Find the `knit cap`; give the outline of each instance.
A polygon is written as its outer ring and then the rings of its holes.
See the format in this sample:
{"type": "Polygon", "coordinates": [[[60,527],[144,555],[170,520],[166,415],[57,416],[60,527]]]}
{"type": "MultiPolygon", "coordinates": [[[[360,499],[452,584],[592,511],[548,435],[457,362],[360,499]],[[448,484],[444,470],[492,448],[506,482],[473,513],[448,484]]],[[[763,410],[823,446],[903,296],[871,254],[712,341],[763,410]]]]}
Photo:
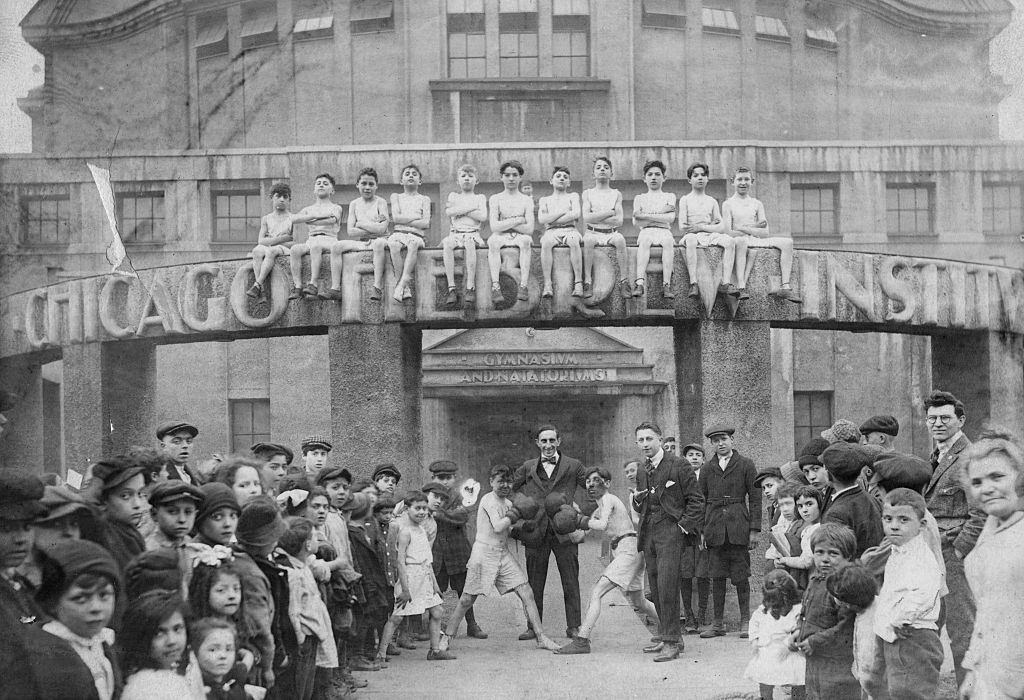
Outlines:
{"type": "Polygon", "coordinates": [[[276,503],[270,497],[260,496],[250,501],[242,508],[236,532],[237,539],[242,545],[260,548],[275,544],[288,527],[281,517],[276,503]]]}
{"type": "Polygon", "coordinates": [[[840,442],[844,442],[856,444],[860,442],[861,433],[857,425],[851,421],[843,419],[839,419],[829,428],[821,432],[821,437],[825,439],[831,444],[840,442]]]}
{"type": "Polygon", "coordinates": [[[211,482],[202,485],[200,489],[203,499],[196,513],[195,524],[197,529],[204,520],[212,515],[221,508],[230,508],[240,514],[241,510],[233,491],[227,484],[216,482],[211,482]]]}
{"type": "Polygon", "coordinates": [[[178,549],[166,547],[143,552],[129,562],[125,572],[125,582],[127,598],[133,600],[147,591],[157,590],[180,591],[182,584],[181,564],[178,549]]]}
{"type": "Polygon", "coordinates": [[[104,576],[110,580],[118,592],[122,589],[122,578],[116,562],[108,551],[98,544],[85,540],[63,540],[48,548],[42,554],[42,580],[35,597],[43,607],[49,609],[55,606],[60,597],[74,581],[78,577],[83,574],[92,574],[104,576]]]}

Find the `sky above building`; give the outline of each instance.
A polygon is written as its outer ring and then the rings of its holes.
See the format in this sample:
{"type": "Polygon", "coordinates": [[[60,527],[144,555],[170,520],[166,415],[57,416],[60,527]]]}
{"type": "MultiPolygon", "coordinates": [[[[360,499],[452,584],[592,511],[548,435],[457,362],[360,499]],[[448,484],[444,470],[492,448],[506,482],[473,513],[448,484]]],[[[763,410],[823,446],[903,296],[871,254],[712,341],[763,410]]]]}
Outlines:
{"type": "MultiPolygon", "coordinates": [[[[43,82],[43,56],[25,42],[21,35],[19,23],[37,0],[3,0],[0,4],[0,125],[0,153],[31,152],[31,123],[27,115],[18,108],[17,100],[43,82]]],[[[1008,85],[1008,93],[999,108],[1000,134],[1003,139],[1024,141],[1024,53],[1019,50],[1024,44],[1024,0],[1011,0],[1017,8],[1010,25],[991,43],[990,64],[993,72],[1008,85]]]]}

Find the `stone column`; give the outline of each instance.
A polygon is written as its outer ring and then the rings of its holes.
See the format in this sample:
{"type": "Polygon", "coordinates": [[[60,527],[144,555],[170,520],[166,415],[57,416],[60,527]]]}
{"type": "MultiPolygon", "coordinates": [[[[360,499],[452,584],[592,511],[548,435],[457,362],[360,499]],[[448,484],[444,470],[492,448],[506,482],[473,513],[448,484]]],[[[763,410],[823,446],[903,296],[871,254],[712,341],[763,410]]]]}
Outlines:
{"type": "Polygon", "coordinates": [[[2,427],[3,432],[0,436],[0,468],[41,474],[44,470],[44,446],[41,366],[11,363],[0,367],[0,388],[17,397],[15,406],[2,413],[7,422],[2,427]]]}
{"type": "Polygon", "coordinates": [[[332,439],[333,445],[332,462],[347,467],[355,473],[368,476],[376,463],[394,462],[403,473],[402,485],[422,485],[424,476],[421,443],[421,333],[418,329],[404,328],[397,324],[376,325],[343,325],[329,327],[329,353],[332,439]]]}
{"type": "Polygon", "coordinates": [[[966,434],[973,439],[986,423],[1006,428],[1021,436],[1024,432],[1024,352],[1021,335],[999,332],[980,331],[967,333],[932,336],[932,389],[952,392],[965,404],[967,419],[964,429],[966,434]]]}
{"type": "Polygon", "coordinates": [[[63,435],[65,464],[67,468],[83,471],[88,464],[106,456],[119,453],[134,444],[149,445],[155,440],[152,434],[155,398],[156,368],[155,346],[145,341],[121,341],[114,343],[93,343],[68,345],[63,350],[63,435]]]}
{"type": "Polygon", "coordinates": [[[735,427],[735,449],[753,459],[759,467],[782,462],[785,457],[775,445],[773,434],[772,403],[772,360],[770,323],[763,321],[698,321],[675,325],[676,373],[678,387],[680,425],[691,426],[693,435],[702,435],[705,429],[716,423],[729,423],[735,427]]]}

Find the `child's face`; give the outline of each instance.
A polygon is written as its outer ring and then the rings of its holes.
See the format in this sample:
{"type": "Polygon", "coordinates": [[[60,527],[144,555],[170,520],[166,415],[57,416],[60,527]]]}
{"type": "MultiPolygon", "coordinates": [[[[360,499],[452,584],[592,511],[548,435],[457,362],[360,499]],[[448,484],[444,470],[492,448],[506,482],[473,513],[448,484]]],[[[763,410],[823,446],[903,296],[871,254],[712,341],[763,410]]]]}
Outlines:
{"type": "Polygon", "coordinates": [[[513,190],[518,189],[522,177],[517,168],[508,165],[501,173],[501,179],[503,184],[507,190],[513,190]]]}
{"type": "Polygon", "coordinates": [[[147,501],[143,491],[145,487],[145,480],[142,473],[133,477],[111,491],[106,496],[104,502],[104,511],[109,519],[138,526],[142,519],[147,501]]]}
{"type": "Polygon", "coordinates": [[[778,505],[780,513],[788,520],[794,520],[796,516],[796,506],[793,497],[783,497],[778,499],[778,505]]]}
{"type": "Polygon", "coordinates": [[[849,562],[835,545],[825,542],[820,542],[813,548],[813,557],[816,570],[820,573],[827,576],[840,568],[849,562]]]}
{"type": "Polygon", "coordinates": [[[329,511],[329,497],[320,495],[313,497],[310,501],[309,506],[315,525],[319,526],[323,526],[326,521],[326,518],[329,511]]]}
{"type": "Polygon", "coordinates": [[[303,455],[304,466],[306,471],[314,474],[320,471],[326,464],[329,452],[323,449],[316,448],[308,451],[303,455]]]}
{"type": "Polygon", "coordinates": [[[903,504],[894,506],[885,502],[882,517],[885,534],[897,545],[906,544],[920,533],[923,523],[921,519],[910,505],[903,504]]]}
{"type": "Polygon", "coordinates": [[[185,621],[180,611],[176,611],[160,623],[150,645],[150,656],[160,669],[169,670],[181,661],[186,646],[187,638],[185,621]]]}
{"type": "Polygon", "coordinates": [[[226,546],[230,544],[237,528],[238,518],[238,512],[228,506],[218,509],[204,519],[198,528],[199,533],[207,540],[226,546]]]}
{"type": "Polygon", "coordinates": [[[711,437],[710,440],[716,452],[720,456],[728,456],[733,450],[733,437],[725,433],[720,433],[711,437]]]}
{"type": "Polygon", "coordinates": [[[46,552],[60,542],[66,540],[76,540],[81,539],[81,530],[77,514],[73,513],[66,516],[34,525],[35,536],[34,538],[36,549],[46,552]]]}
{"type": "Polygon", "coordinates": [[[381,493],[385,493],[389,495],[393,495],[398,482],[397,478],[392,475],[384,474],[374,481],[377,488],[381,493]]]}
{"type": "Polygon", "coordinates": [[[20,566],[27,557],[31,550],[34,537],[33,530],[27,520],[9,520],[0,518],[0,570],[20,566]]]}
{"type": "Polygon", "coordinates": [[[416,501],[409,506],[407,512],[411,520],[415,523],[419,524],[425,521],[429,513],[428,503],[424,501],[416,501]]]}
{"type": "Polygon", "coordinates": [[[644,174],[644,181],[650,190],[660,190],[664,180],[664,173],[660,168],[654,167],[650,167],[644,174]]]}
{"type": "Polygon", "coordinates": [[[571,178],[569,174],[560,170],[553,174],[550,181],[554,190],[559,191],[564,191],[568,189],[571,183],[571,178]]]}
{"type": "Polygon", "coordinates": [[[684,457],[695,472],[702,467],[704,460],[703,452],[695,449],[688,449],[685,454],[684,457]]]}
{"type": "Polygon", "coordinates": [[[99,585],[94,584],[87,587],[79,586],[80,576],[60,597],[55,610],[55,617],[75,634],[85,638],[91,638],[100,633],[108,624],[113,614],[115,603],[115,590],[113,584],[104,577],[99,585]]]}
{"type": "Polygon", "coordinates": [[[427,505],[430,512],[432,512],[443,509],[446,499],[441,494],[434,491],[427,493],[427,505]]]}
{"type": "Polygon", "coordinates": [[[820,509],[816,500],[810,497],[802,497],[797,499],[796,506],[801,519],[808,524],[816,523],[820,518],[820,509]]]}
{"type": "Polygon", "coordinates": [[[508,498],[512,491],[512,483],[507,477],[500,475],[496,475],[490,479],[490,484],[492,489],[499,498],[508,498]]]}
{"type": "Polygon", "coordinates": [[[180,499],[163,503],[151,509],[151,513],[157,526],[164,535],[173,540],[179,541],[186,537],[193,528],[196,514],[196,503],[190,499],[180,499]]]}
{"type": "Polygon", "coordinates": [[[734,175],[733,182],[736,192],[742,195],[748,194],[754,180],[752,174],[748,172],[739,172],[734,175]]]}
{"type": "Polygon", "coordinates": [[[434,475],[434,480],[448,488],[451,489],[455,483],[456,477],[456,473],[446,473],[444,474],[438,474],[434,475]]]}
{"type": "Polygon", "coordinates": [[[421,175],[417,169],[412,167],[406,167],[401,174],[401,185],[419,186],[421,179],[421,175]]]}
{"type": "Polygon", "coordinates": [[[386,508],[381,508],[374,511],[374,515],[378,524],[385,526],[389,525],[393,520],[395,516],[393,510],[386,508]]]}
{"type": "Polygon", "coordinates": [[[694,190],[704,191],[708,181],[708,176],[704,169],[700,167],[694,169],[689,179],[689,181],[694,190]]]}
{"type": "Polygon", "coordinates": [[[214,678],[221,679],[231,671],[235,661],[235,641],[233,631],[226,629],[215,629],[208,632],[206,636],[195,650],[196,658],[201,669],[214,678]]]}
{"type": "Polygon", "coordinates": [[[821,491],[824,491],[830,482],[828,473],[823,465],[815,464],[811,464],[802,466],[801,468],[810,485],[814,486],[821,491]]]}
{"type": "Polygon", "coordinates": [[[610,180],[612,176],[612,168],[605,160],[597,160],[594,164],[593,172],[595,181],[599,181],[606,182],[610,180]]]}
{"type": "Polygon", "coordinates": [[[314,194],[318,197],[326,197],[333,193],[334,187],[330,180],[324,177],[320,177],[315,180],[314,185],[314,194]]]}
{"type": "Polygon", "coordinates": [[[232,574],[219,574],[210,589],[209,596],[209,603],[211,610],[219,615],[230,617],[236,613],[240,607],[242,592],[239,577],[232,574]]]}
{"type": "Polygon", "coordinates": [[[773,477],[768,477],[762,481],[762,488],[764,497],[773,503],[777,502],[777,491],[778,487],[781,482],[780,480],[773,477]]]}
{"type": "Polygon", "coordinates": [[[376,179],[370,175],[361,175],[356,183],[357,189],[362,197],[367,200],[372,199],[376,192],[378,187],[376,179]]]}
{"type": "Polygon", "coordinates": [[[471,192],[474,190],[477,183],[477,178],[476,174],[468,171],[460,170],[458,173],[458,183],[462,192],[471,192]]]}
{"type": "Polygon", "coordinates": [[[274,455],[270,460],[265,463],[263,468],[265,476],[268,478],[268,488],[276,488],[277,483],[287,474],[287,457],[284,455],[274,455]]]}
{"type": "Polygon", "coordinates": [[[280,193],[274,193],[272,196],[272,206],[277,211],[282,212],[287,210],[290,204],[290,197],[284,195],[280,193]]]}
{"type": "Polygon", "coordinates": [[[586,477],[585,486],[589,497],[595,500],[600,498],[607,492],[609,484],[597,473],[595,472],[586,477]]]}
{"type": "Polygon", "coordinates": [[[626,464],[624,468],[625,479],[629,484],[634,485],[636,484],[636,478],[639,465],[637,462],[633,461],[626,464]]]}
{"type": "Polygon", "coordinates": [[[254,467],[243,466],[238,469],[235,474],[235,478],[232,489],[240,506],[243,506],[254,498],[262,494],[263,490],[258,471],[254,467]]]}
{"type": "Polygon", "coordinates": [[[350,483],[344,479],[333,479],[326,482],[324,485],[325,490],[327,491],[331,506],[335,508],[340,508],[348,496],[350,483]]]}

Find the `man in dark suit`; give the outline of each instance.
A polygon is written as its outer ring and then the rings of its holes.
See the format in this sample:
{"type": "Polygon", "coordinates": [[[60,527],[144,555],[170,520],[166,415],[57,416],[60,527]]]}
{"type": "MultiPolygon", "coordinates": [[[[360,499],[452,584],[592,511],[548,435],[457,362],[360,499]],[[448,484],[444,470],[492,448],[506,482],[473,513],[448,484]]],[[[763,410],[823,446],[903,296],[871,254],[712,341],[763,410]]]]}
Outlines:
{"type": "Polygon", "coordinates": [[[645,556],[653,601],[659,617],[659,632],[655,644],[644,648],[644,652],[658,654],[653,661],[660,662],[677,659],[682,650],[680,613],[680,566],[683,549],[698,542],[704,505],[692,468],[686,461],[662,448],[662,430],[654,422],[643,422],[635,430],[636,440],[644,459],[637,473],[637,490],[633,496],[633,505],[639,513],[638,548],[645,556]]]}
{"type": "Polygon", "coordinates": [[[976,606],[965,577],[963,559],[974,547],[986,520],[986,513],[969,503],[960,476],[965,465],[960,456],[972,442],[961,432],[966,419],[964,404],[951,393],[936,390],[923,400],[927,415],[927,426],[936,446],[930,458],[934,473],[923,492],[929,512],[935,517],[940,531],[943,557],[946,571],[946,582],[949,592],[943,599],[940,623],[944,624],[949,637],[958,685],[962,685],[965,675],[962,662],[969,645],[975,618],[976,606]]]}
{"type": "MultiPolygon", "coordinates": [[[[550,555],[554,554],[562,587],[567,627],[565,635],[571,639],[576,635],[582,620],[579,581],[578,547],[565,536],[556,534],[546,509],[542,507],[534,518],[518,528],[518,538],[523,541],[526,551],[527,577],[542,620],[543,616],[544,593],[550,555]]],[[[515,491],[534,498],[538,503],[544,503],[550,494],[560,494],[568,504],[574,503],[577,487],[585,487],[585,467],[580,461],[564,455],[559,451],[560,437],[554,425],[543,425],[538,429],[536,441],[540,456],[526,461],[516,470],[513,486],[515,491]]],[[[534,639],[536,635],[532,628],[518,636],[520,640],[534,639]]]]}
{"type": "Polygon", "coordinates": [[[856,540],[855,558],[859,559],[866,549],[876,547],[885,535],[882,522],[882,513],[878,501],[864,490],[858,480],[865,467],[873,465],[873,458],[863,446],[845,442],[838,442],[829,446],[821,455],[821,460],[828,472],[835,489],[821,518],[821,522],[834,522],[847,526],[854,533],[856,540]]]}
{"type": "Polygon", "coordinates": [[[740,638],[747,638],[750,615],[750,550],[756,543],[751,533],[760,531],[762,512],[762,491],[755,483],[757,472],[754,462],[733,449],[734,427],[727,425],[713,425],[705,431],[705,435],[711,442],[715,452],[700,471],[699,488],[706,503],[703,537],[709,552],[709,574],[712,579],[713,626],[701,633],[702,639],[725,635],[724,613],[726,592],[726,577],[730,578],[736,588],[741,620],[740,625],[740,638]]]}
{"type": "Polygon", "coordinates": [[[158,447],[164,458],[164,466],[158,474],[154,475],[155,481],[163,478],[181,480],[196,486],[202,485],[203,481],[196,471],[191,468],[188,463],[194,440],[199,432],[196,427],[186,422],[178,420],[163,422],[156,430],[156,436],[159,443],[158,447]]]}

